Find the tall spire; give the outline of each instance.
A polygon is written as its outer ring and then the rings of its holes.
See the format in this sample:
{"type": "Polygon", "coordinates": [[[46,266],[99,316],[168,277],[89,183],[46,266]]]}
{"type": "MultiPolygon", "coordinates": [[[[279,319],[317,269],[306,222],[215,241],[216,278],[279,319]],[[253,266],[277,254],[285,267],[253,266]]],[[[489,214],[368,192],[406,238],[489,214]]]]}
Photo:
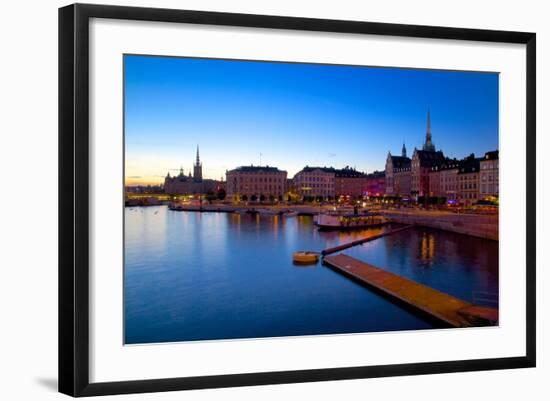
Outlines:
{"type": "Polygon", "coordinates": [[[427,137],[428,135],[431,140],[431,122],[430,115],[430,111],[428,108],[427,117],[427,137]]]}
{"type": "Polygon", "coordinates": [[[406,149],[405,145],[405,141],[404,143],[403,141],[402,152],[401,156],[403,157],[407,157],[406,149]]]}
{"type": "Polygon", "coordinates": [[[435,147],[432,141],[431,122],[430,114],[430,110],[428,108],[427,117],[427,118],[426,139],[422,149],[425,151],[435,151],[435,147]]]}
{"type": "Polygon", "coordinates": [[[202,165],[200,161],[199,150],[199,146],[197,145],[196,157],[196,161],[193,167],[193,177],[195,181],[202,181],[202,165]]]}

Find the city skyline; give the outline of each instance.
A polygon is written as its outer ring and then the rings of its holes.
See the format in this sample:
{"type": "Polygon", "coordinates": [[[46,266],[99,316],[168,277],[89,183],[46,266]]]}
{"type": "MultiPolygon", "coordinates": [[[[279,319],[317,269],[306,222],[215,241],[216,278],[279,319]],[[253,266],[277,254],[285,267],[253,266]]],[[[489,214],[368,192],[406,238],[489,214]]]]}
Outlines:
{"type": "Polygon", "coordinates": [[[461,159],[471,153],[481,156],[488,151],[498,149],[498,74],[486,73],[280,63],[139,56],[125,56],[125,103],[126,185],[161,184],[167,172],[175,175],[182,167],[187,174],[192,171],[196,145],[200,146],[204,177],[214,179],[225,177],[225,171],[244,165],[271,165],[287,171],[290,178],[304,166],[353,167],[368,173],[383,170],[387,153],[399,154],[404,141],[410,158],[414,148],[421,149],[426,130],[426,114],[430,109],[433,140],[437,149],[443,149],[448,157],[461,159]]]}

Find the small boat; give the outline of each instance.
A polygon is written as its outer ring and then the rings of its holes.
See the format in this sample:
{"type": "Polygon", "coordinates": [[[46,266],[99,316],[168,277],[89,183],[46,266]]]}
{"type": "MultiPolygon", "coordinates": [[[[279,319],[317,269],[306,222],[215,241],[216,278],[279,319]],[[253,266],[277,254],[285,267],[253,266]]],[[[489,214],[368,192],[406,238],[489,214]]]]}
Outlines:
{"type": "Polygon", "coordinates": [[[168,208],[173,211],[184,211],[185,209],[183,205],[179,203],[171,202],[170,201],[168,208]]]}
{"type": "Polygon", "coordinates": [[[240,215],[255,215],[259,213],[257,209],[251,208],[253,209],[239,209],[232,212],[240,215]]]}
{"type": "Polygon", "coordinates": [[[293,253],[293,260],[295,263],[304,264],[310,264],[317,263],[317,262],[319,258],[319,253],[317,252],[305,251],[298,251],[293,253]]]}

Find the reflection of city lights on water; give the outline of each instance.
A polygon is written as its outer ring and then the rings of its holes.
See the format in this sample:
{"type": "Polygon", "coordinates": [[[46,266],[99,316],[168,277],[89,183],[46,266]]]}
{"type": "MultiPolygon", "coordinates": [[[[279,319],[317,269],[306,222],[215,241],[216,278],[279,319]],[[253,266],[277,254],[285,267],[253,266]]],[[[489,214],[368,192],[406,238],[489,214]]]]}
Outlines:
{"type": "Polygon", "coordinates": [[[430,262],[433,260],[435,253],[435,239],[434,235],[430,234],[423,233],[420,242],[420,259],[424,262],[430,262]]]}
{"type": "Polygon", "coordinates": [[[274,237],[276,237],[278,236],[279,226],[279,216],[275,215],[272,220],[273,226],[273,233],[274,237]]]}

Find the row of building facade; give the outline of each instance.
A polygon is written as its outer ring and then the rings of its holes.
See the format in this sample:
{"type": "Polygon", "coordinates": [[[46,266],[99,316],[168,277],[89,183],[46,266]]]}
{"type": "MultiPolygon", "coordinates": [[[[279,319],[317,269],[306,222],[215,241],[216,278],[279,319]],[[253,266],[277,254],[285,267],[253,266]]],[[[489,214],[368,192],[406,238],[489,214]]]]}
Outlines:
{"type": "Polygon", "coordinates": [[[377,172],[370,174],[366,174],[349,167],[338,169],[331,167],[313,167],[307,166],[294,175],[292,179],[287,179],[287,172],[276,167],[264,166],[242,166],[226,172],[226,179],[227,195],[236,200],[244,197],[248,198],[261,196],[281,199],[286,196],[297,197],[301,199],[313,198],[317,199],[330,200],[340,197],[348,197],[355,198],[370,195],[382,195],[384,190],[384,172],[377,172]]]}
{"type": "Polygon", "coordinates": [[[190,171],[188,175],[184,174],[183,168],[180,168],[179,174],[172,177],[168,171],[164,181],[164,192],[170,194],[179,194],[190,195],[211,193],[218,191],[224,187],[224,182],[210,179],[203,179],[202,168],[202,162],[200,161],[199,150],[197,145],[196,158],[195,162],[193,165],[193,176],[190,171]]]}
{"type": "Polygon", "coordinates": [[[306,166],[294,176],[291,185],[291,190],[301,197],[315,197],[332,198],[347,197],[354,198],[366,196],[381,196],[384,192],[384,173],[376,171],[370,174],[366,174],[348,166],[342,169],[336,169],[332,167],[314,167],[306,166]]]}
{"type": "Polygon", "coordinates": [[[276,167],[266,166],[252,166],[242,166],[226,172],[226,180],[227,196],[231,199],[237,201],[248,198],[252,199],[253,197],[269,199],[278,199],[282,200],[284,195],[287,190],[287,172],[276,167]]]}
{"type": "Polygon", "coordinates": [[[286,200],[289,196],[299,199],[316,199],[331,200],[343,198],[352,199],[368,196],[385,196],[406,198],[417,200],[421,197],[434,197],[465,205],[471,205],[481,200],[498,198],[499,190],[499,163],[498,150],[485,153],[483,157],[477,158],[472,154],[461,160],[446,158],[442,150],[436,150],[432,138],[430,116],[428,111],[426,135],[422,149],[414,149],[412,157],[408,158],[406,148],[404,143],[399,157],[388,152],[384,171],[375,171],[369,175],[348,166],[344,168],[305,166],[291,178],[287,178],[287,171],[271,166],[242,166],[226,172],[225,182],[203,178],[198,146],[192,174],[185,175],[182,168],[179,175],[172,177],[168,172],[164,182],[164,192],[172,194],[202,194],[225,190],[228,198],[236,201],[245,199],[274,200],[272,199],[286,200]]]}
{"type": "Polygon", "coordinates": [[[428,111],[426,137],[425,142],[421,150],[415,148],[411,158],[407,157],[406,147],[404,143],[400,156],[395,156],[388,152],[385,170],[385,194],[390,196],[411,197],[415,199],[422,197],[433,197],[444,198],[449,201],[464,205],[472,205],[481,200],[493,200],[499,196],[499,157],[498,150],[486,152],[483,157],[477,158],[472,154],[461,160],[446,158],[441,150],[436,151],[432,138],[430,116],[428,111]]]}

